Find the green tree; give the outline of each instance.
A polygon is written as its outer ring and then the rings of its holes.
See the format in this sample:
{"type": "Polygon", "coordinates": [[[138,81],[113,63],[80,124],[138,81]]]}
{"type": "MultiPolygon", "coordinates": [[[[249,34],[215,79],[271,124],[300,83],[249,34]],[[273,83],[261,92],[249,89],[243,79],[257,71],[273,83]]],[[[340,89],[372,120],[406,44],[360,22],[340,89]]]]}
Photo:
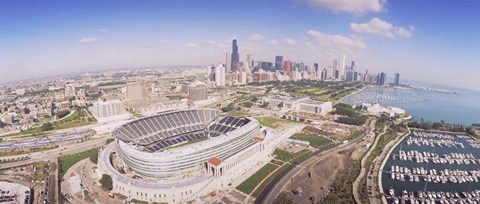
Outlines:
{"type": "Polygon", "coordinates": [[[54,115],[56,115],[58,119],[60,119],[68,115],[69,113],[70,115],[70,110],[61,110],[63,111],[59,111],[54,115]]]}
{"type": "Polygon", "coordinates": [[[44,123],[40,128],[41,131],[48,131],[53,129],[53,127],[52,123],[48,122],[46,123],[44,123]]]}
{"type": "Polygon", "coordinates": [[[250,108],[254,105],[253,104],[252,102],[247,102],[243,103],[243,106],[249,108],[250,108]]]}
{"type": "Polygon", "coordinates": [[[261,106],[261,108],[268,108],[269,104],[268,102],[264,102],[261,106]]]}
{"type": "Polygon", "coordinates": [[[98,150],[97,152],[89,157],[90,161],[96,164],[98,163],[98,150]]]}
{"type": "Polygon", "coordinates": [[[105,145],[106,145],[114,141],[116,139],[112,138],[110,138],[106,140],[105,145]]]}
{"type": "Polygon", "coordinates": [[[100,183],[102,186],[102,188],[109,191],[113,189],[113,182],[111,176],[106,174],[103,174],[101,180],[100,178],[100,183]]]}

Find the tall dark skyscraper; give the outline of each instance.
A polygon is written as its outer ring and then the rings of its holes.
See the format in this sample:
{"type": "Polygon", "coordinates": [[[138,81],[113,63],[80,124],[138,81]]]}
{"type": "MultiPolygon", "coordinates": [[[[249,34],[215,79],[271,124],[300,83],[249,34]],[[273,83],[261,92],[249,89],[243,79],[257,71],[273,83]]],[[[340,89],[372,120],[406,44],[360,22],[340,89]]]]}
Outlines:
{"type": "Polygon", "coordinates": [[[275,69],[278,70],[282,70],[283,68],[283,56],[276,56],[275,59],[275,69]]]}
{"type": "Polygon", "coordinates": [[[383,85],[385,85],[387,76],[387,74],[383,72],[381,74],[380,72],[379,81],[378,79],[378,84],[383,85]]]}
{"type": "Polygon", "coordinates": [[[232,72],[234,72],[239,63],[239,58],[238,47],[236,38],[234,38],[232,42],[232,50],[231,59],[231,63],[232,69],[231,67],[232,72]]]}
{"type": "Polygon", "coordinates": [[[395,85],[399,85],[399,80],[400,74],[398,73],[395,74],[394,83],[395,85]]]}
{"type": "Polygon", "coordinates": [[[352,61],[351,64],[350,70],[355,70],[355,61],[352,61]]]}
{"type": "Polygon", "coordinates": [[[319,71],[319,64],[318,63],[314,63],[314,71],[317,72],[319,71]]]}

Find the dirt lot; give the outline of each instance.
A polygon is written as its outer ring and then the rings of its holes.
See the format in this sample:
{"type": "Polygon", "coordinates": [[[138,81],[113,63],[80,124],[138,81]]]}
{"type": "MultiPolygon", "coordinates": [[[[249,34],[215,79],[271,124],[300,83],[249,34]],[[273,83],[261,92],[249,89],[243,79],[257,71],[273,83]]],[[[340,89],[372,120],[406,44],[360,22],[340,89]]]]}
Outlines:
{"type": "Polygon", "coordinates": [[[365,148],[365,144],[370,141],[366,140],[345,147],[327,154],[319,156],[316,162],[305,168],[294,177],[292,182],[289,182],[284,190],[288,191],[289,198],[296,203],[311,203],[310,197],[315,197],[317,201],[321,200],[326,197],[330,191],[335,180],[348,172],[348,171],[367,149],[365,148]],[[295,195],[291,190],[301,186],[303,192],[301,196],[295,195]],[[311,174],[311,179],[309,176],[309,171],[311,174]]]}
{"type": "Polygon", "coordinates": [[[364,129],[362,127],[329,122],[323,122],[325,123],[317,124],[312,124],[305,127],[303,131],[307,133],[314,134],[319,134],[324,136],[333,140],[333,141],[340,142],[347,139],[353,132],[364,129]]]}

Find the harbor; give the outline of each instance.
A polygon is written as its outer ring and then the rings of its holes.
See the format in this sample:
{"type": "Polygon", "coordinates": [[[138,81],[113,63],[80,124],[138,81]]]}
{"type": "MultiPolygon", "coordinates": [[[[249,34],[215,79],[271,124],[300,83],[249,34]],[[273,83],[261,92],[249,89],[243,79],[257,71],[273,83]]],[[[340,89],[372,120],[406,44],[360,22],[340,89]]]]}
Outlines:
{"type": "Polygon", "coordinates": [[[419,130],[413,130],[411,135],[404,138],[393,150],[389,156],[382,170],[381,180],[385,197],[388,203],[480,203],[480,160],[479,143],[466,135],[458,134],[434,132],[419,130]]]}

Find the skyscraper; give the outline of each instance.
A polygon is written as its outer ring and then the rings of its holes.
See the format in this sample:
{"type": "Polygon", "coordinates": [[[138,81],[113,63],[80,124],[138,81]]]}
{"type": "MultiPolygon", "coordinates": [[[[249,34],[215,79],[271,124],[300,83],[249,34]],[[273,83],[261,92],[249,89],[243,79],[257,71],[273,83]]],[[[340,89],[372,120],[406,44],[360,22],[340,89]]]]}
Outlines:
{"type": "Polygon", "coordinates": [[[284,61],[284,64],[283,69],[285,74],[289,74],[291,71],[291,64],[290,60],[286,60],[288,61],[284,61]]]}
{"type": "Polygon", "coordinates": [[[225,68],[223,64],[218,64],[215,68],[215,83],[217,87],[224,86],[225,86],[225,68]]]}
{"type": "Polygon", "coordinates": [[[230,52],[226,52],[226,62],[225,64],[226,72],[232,72],[232,67],[231,54],[230,52]]]}
{"type": "Polygon", "coordinates": [[[379,77],[378,84],[383,85],[385,85],[386,81],[387,75],[386,73],[382,72],[379,77]]]}
{"type": "Polygon", "coordinates": [[[338,67],[337,68],[338,65],[336,64],[338,64],[336,59],[334,60],[333,61],[332,66],[335,71],[338,67]]]}
{"type": "Polygon", "coordinates": [[[355,72],[355,61],[352,61],[351,64],[350,70],[354,70],[355,72]]]}
{"type": "Polygon", "coordinates": [[[231,70],[232,72],[235,71],[236,68],[238,63],[239,63],[239,56],[238,49],[237,40],[235,37],[232,41],[232,46],[231,63],[232,63],[231,66],[231,70]]]}
{"type": "Polygon", "coordinates": [[[282,70],[283,66],[282,67],[283,63],[283,56],[276,56],[275,59],[275,69],[278,70],[282,70]]]}
{"type": "Polygon", "coordinates": [[[253,64],[252,59],[250,54],[247,54],[246,57],[246,61],[248,69],[249,70],[245,70],[249,72],[250,72],[253,66],[253,64]]]}
{"type": "Polygon", "coordinates": [[[398,73],[395,74],[394,83],[395,85],[399,85],[399,80],[400,74],[398,73]]]}
{"type": "Polygon", "coordinates": [[[346,55],[344,54],[343,53],[340,59],[340,65],[339,70],[338,79],[344,79],[345,77],[345,71],[346,55]]]}
{"type": "Polygon", "coordinates": [[[314,63],[314,71],[317,72],[319,71],[319,64],[318,63],[314,63]]]}
{"type": "Polygon", "coordinates": [[[365,73],[363,79],[364,82],[368,82],[368,80],[367,80],[369,73],[367,68],[365,71],[365,73]]]}

